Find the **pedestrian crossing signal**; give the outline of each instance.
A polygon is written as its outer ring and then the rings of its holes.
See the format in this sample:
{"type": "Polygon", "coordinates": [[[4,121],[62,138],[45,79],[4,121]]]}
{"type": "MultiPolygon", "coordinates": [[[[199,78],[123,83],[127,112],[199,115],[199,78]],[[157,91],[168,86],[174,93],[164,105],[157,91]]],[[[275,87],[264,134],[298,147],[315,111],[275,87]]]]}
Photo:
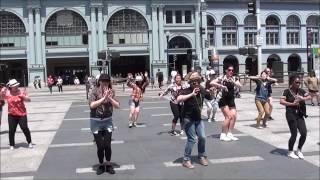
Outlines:
{"type": "Polygon", "coordinates": [[[256,3],[254,2],[249,2],[248,5],[248,13],[252,14],[256,14],[256,3]]]}

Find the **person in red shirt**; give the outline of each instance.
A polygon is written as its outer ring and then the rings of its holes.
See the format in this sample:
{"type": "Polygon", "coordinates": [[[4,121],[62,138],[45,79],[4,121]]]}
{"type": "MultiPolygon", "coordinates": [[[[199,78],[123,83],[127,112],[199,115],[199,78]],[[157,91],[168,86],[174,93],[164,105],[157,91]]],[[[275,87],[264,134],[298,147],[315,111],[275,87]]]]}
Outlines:
{"type": "Polygon", "coordinates": [[[20,84],[16,79],[12,79],[7,83],[8,91],[6,88],[2,88],[1,92],[0,93],[0,100],[2,100],[6,99],[8,104],[8,115],[9,133],[9,137],[10,149],[14,149],[15,142],[14,139],[15,134],[18,123],[23,132],[29,145],[29,148],[33,148],[30,131],[28,127],[27,120],[27,115],[26,108],[24,102],[30,102],[31,100],[26,93],[26,91],[18,88],[20,84]]]}
{"type": "Polygon", "coordinates": [[[50,74],[49,77],[47,79],[47,83],[50,93],[51,95],[52,93],[52,87],[54,84],[54,80],[50,74]]]}

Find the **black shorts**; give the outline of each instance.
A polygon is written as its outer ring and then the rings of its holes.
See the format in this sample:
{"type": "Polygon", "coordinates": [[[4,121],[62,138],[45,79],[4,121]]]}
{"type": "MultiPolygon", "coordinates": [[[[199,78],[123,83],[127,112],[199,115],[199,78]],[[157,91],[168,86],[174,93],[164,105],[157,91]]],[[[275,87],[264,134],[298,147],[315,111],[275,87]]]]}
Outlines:
{"type": "Polygon", "coordinates": [[[236,107],[235,103],[234,98],[221,98],[218,103],[219,107],[220,108],[226,106],[236,108],[236,107]]]}
{"type": "Polygon", "coordinates": [[[177,123],[177,122],[180,117],[180,122],[181,122],[183,118],[182,116],[182,112],[183,108],[182,110],[183,107],[179,104],[174,104],[174,103],[170,101],[170,105],[172,112],[174,116],[173,123],[177,123]]]}

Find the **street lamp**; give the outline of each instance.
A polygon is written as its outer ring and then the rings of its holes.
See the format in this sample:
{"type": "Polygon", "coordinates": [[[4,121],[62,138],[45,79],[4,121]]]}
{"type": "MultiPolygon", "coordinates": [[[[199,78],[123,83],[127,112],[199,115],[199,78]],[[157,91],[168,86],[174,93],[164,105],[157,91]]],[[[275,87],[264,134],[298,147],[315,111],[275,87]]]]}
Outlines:
{"type": "Polygon", "coordinates": [[[167,83],[169,83],[169,39],[170,33],[171,32],[167,31],[166,31],[165,35],[166,33],[167,47],[167,83]]]}

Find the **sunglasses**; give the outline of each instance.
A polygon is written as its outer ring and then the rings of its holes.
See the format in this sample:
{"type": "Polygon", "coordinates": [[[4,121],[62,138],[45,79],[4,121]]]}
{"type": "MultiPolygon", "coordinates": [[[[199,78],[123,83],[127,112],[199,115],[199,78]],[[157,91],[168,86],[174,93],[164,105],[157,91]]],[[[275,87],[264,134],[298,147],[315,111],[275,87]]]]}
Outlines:
{"type": "Polygon", "coordinates": [[[194,81],[189,84],[193,85],[196,85],[201,84],[197,81],[194,81]]]}
{"type": "Polygon", "coordinates": [[[234,72],[234,70],[233,69],[229,69],[226,71],[230,72],[234,72]]]}
{"type": "Polygon", "coordinates": [[[296,80],[295,84],[301,84],[301,82],[297,81],[296,80]]]}

